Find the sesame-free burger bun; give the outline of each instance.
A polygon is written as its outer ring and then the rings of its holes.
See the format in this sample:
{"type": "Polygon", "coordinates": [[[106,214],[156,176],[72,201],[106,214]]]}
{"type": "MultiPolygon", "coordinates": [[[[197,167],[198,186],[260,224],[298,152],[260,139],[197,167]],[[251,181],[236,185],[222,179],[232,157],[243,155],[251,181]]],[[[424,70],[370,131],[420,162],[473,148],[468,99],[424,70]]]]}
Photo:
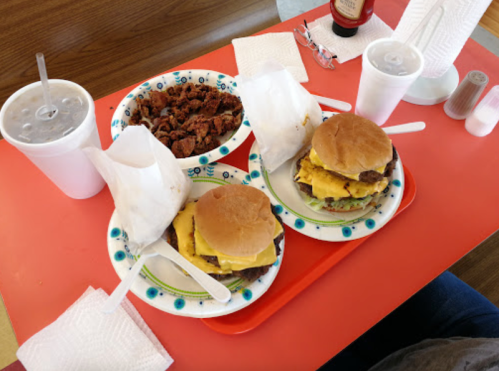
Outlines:
{"type": "Polygon", "coordinates": [[[349,174],[354,174],[372,170],[382,167],[393,159],[392,143],[384,131],[377,125],[373,122],[369,120],[351,113],[342,113],[333,116],[325,121],[319,126],[314,134],[312,141],[312,146],[321,160],[334,171],[349,174]]]}
{"type": "Polygon", "coordinates": [[[269,198],[261,191],[250,186],[233,184],[214,188],[203,195],[196,204],[194,217],[195,227],[210,247],[224,254],[234,256],[249,256],[257,254],[266,249],[273,240],[276,220],[272,212],[269,198]]]}

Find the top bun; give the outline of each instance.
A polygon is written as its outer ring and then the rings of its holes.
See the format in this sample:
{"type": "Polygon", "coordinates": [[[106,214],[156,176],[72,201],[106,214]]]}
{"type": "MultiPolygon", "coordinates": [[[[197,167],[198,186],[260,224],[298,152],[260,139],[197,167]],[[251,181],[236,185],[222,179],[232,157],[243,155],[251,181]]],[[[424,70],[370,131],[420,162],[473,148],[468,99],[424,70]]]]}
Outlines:
{"type": "Polygon", "coordinates": [[[376,169],[385,165],[392,160],[393,156],[392,144],[391,141],[383,130],[373,122],[369,120],[351,113],[342,113],[333,116],[322,123],[315,132],[312,141],[312,146],[321,160],[332,170],[348,174],[357,174],[362,172],[376,169]]]}
{"type": "Polygon", "coordinates": [[[250,186],[233,184],[217,187],[204,194],[197,202],[194,215],[196,228],[211,247],[216,250],[227,255],[236,256],[248,256],[257,254],[267,248],[273,240],[276,220],[272,212],[269,198],[261,191],[250,186]]]}

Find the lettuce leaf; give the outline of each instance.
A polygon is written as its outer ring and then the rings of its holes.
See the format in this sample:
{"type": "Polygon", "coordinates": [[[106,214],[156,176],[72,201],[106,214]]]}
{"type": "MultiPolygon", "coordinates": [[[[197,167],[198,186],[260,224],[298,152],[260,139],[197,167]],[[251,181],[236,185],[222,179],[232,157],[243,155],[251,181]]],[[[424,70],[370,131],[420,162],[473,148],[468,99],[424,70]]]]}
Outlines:
{"type": "Polygon", "coordinates": [[[303,195],[306,203],[309,207],[316,211],[318,211],[326,207],[329,207],[335,209],[342,209],[346,211],[355,208],[362,207],[363,209],[372,201],[374,197],[370,195],[360,199],[358,199],[351,197],[346,199],[342,199],[337,201],[328,202],[311,197],[307,195],[303,195]]]}

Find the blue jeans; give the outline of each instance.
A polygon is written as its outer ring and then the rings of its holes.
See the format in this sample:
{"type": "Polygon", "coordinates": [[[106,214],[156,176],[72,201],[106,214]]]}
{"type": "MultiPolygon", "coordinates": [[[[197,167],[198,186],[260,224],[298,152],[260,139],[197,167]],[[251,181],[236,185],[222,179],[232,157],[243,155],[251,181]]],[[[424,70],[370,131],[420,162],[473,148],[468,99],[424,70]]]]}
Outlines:
{"type": "Polygon", "coordinates": [[[449,272],[445,272],[416,294],[320,368],[320,371],[333,370],[338,371],[347,370],[362,371],[370,368],[387,356],[398,350],[428,339],[457,337],[486,338],[499,338],[499,309],[482,295],[449,272]]]}

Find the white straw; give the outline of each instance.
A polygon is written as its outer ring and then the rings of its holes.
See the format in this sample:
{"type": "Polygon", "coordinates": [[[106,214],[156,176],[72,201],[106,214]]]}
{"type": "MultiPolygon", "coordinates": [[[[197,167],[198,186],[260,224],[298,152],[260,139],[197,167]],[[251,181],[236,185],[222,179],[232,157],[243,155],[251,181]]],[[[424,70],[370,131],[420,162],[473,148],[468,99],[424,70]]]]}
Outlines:
{"type": "Polygon", "coordinates": [[[49,86],[47,72],[43,53],[37,53],[36,56],[39,72],[43,90],[43,94],[46,106],[46,107],[49,112],[48,117],[52,117],[53,112],[52,111],[52,103],[49,90],[49,86]]]}

